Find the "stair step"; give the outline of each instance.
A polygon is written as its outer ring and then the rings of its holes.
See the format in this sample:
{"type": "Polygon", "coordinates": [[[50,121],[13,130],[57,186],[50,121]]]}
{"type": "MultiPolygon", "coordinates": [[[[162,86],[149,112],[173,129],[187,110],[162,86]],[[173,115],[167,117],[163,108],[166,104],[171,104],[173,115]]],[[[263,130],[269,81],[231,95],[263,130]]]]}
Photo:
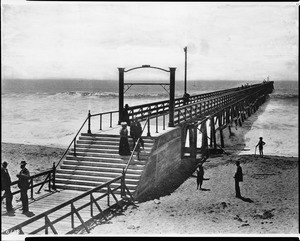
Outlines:
{"type": "MultiPolygon", "coordinates": [[[[91,189],[95,187],[87,186],[82,185],[82,186],[67,184],[69,185],[63,184],[56,184],[56,188],[59,189],[63,189],[72,190],[81,191],[85,192],[90,190],[91,189]]],[[[104,187],[103,189],[99,190],[99,193],[105,193],[107,192],[107,188],[104,187]]],[[[114,191],[114,194],[121,194],[121,192],[119,188],[118,190],[114,191]]],[[[134,191],[134,189],[132,189],[128,188],[131,193],[131,195],[134,191]]]]}
{"type": "MultiPolygon", "coordinates": [[[[128,156],[120,156],[119,154],[107,153],[98,153],[90,152],[76,151],[76,156],[77,158],[86,157],[93,157],[101,160],[102,159],[114,162],[114,159],[116,162],[116,160],[123,163],[128,161],[130,157],[126,158],[128,156]]],[[[142,152],[139,154],[141,161],[143,161],[146,163],[148,156],[148,155],[142,152]]],[[[75,157],[74,154],[74,152],[73,151],[68,153],[67,157],[75,157]]],[[[133,158],[133,159],[137,159],[137,155],[135,151],[133,158]]]]}
{"type": "MultiPolygon", "coordinates": [[[[102,162],[104,165],[110,164],[114,165],[115,164],[123,165],[127,165],[129,158],[129,157],[125,159],[118,158],[100,157],[102,158],[97,157],[87,156],[76,155],[78,156],[71,155],[67,155],[65,161],[67,160],[71,160],[79,162],[80,161],[84,162],[86,161],[93,162],[101,165],[102,162]]],[[[131,162],[130,166],[133,167],[134,170],[136,166],[137,167],[141,166],[143,167],[146,163],[147,162],[142,160],[138,161],[135,156],[134,159],[131,160],[131,162]]]]}
{"type": "MultiPolygon", "coordinates": [[[[111,139],[115,138],[119,139],[120,137],[119,135],[113,134],[95,134],[81,133],[81,137],[85,137],[98,138],[113,138],[111,139]]],[[[157,137],[150,137],[142,135],[142,139],[145,141],[154,142],[156,138],[157,137]]],[[[131,138],[130,135],[129,138],[131,138]]]]}
{"type": "MultiPolygon", "coordinates": [[[[99,182],[83,180],[76,180],[56,178],[55,183],[55,185],[64,184],[70,185],[68,184],[74,185],[78,185],[90,187],[92,188],[98,186],[102,184],[104,184],[107,182],[99,182]]],[[[136,185],[134,184],[129,184],[125,182],[125,183],[129,190],[130,189],[135,189],[136,185]]],[[[110,186],[112,188],[114,188],[120,186],[120,183],[111,183],[110,186]]]]}
{"type": "MultiPolygon", "coordinates": [[[[91,171],[79,170],[58,169],[56,173],[56,175],[60,174],[73,175],[78,175],[93,176],[110,177],[116,178],[116,177],[120,176],[120,173],[112,172],[95,172],[91,171]]],[[[126,180],[127,178],[132,179],[138,179],[139,181],[140,176],[141,175],[129,173],[126,173],[126,180]]]]}
{"type": "MultiPolygon", "coordinates": [[[[76,166],[76,170],[81,170],[98,172],[112,172],[122,174],[123,168],[119,168],[101,167],[90,166],[78,165],[80,166],[76,166]]],[[[142,170],[139,170],[128,168],[127,171],[128,174],[141,174],[142,172],[142,170]]],[[[74,165],[65,164],[61,166],[61,170],[62,169],[74,170],[74,165]]]]}
{"type": "MultiPolygon", "coordinates": [[[[120,136],[109,137],[97,136],[98,137],[90,136],[79,136],[79,139],[82,140],[90,140],[101,141],[105,141],[118,142],[118,144],[120,140],[120,136]]],[[[144,143],[149,144],[153,144],[154,142],[154,140],[149,139],[145,139],[143,136],[142,138],[144,142],[144,143]]],[[[133,138],[129,136],[128,135],[128,140],[129,142],[133,142],[133,138]]]]}
{"type": "MultiPolygon", "coordinates": [[[[86,160],[82,160],[83,158],[79,159],[81,160],[65,160],[64,162],[65,164],[74,165],[79,166],[77,165],[83,166],[81,165],[88,166],[102,167],[115,168],[125,168],[126,166],[126,164],[115,163],[111,163],[95,161],[86,160]]],[[[131,165],[130,168],[136,170],[143,170],[144,166],[145,165],[131,165]]]]}
{"type": "MultiPolygon", "coordinates": [[[[98,140],[92,139],[88,139],[79,137],[79,140],[77,140],[78,145],[79,144],[89,144],[108,145],[115,146],[119,147],[119,140],[116,141],[112,140],[104,140],[100,139],[98,140]]],[[[151,148],[153,145],[153,143],[146,143],[145,141],[144,146],[146,148],[151,148]]],[[[133,145],[131,140],[129,140],[129,145],[133,145]]]]}
{"type": "MultiPolygon", "coordinates": [[[[117,176],[105,177],[98,175],[100,176],[95,176],[77,175],[74,174],[74,175],[58,173],[57,175],[56,173],[56,178],[59,180],[70,180],[72,179],[77,181],[81,181],[85,182],[85,181],[89,182],[93,182],[97,184],[101,183],[105,183],[114,179],[117,176]]],[[[128,184],[132,184],[137,185],[139,179],[129,179],[127,176],[126,179],[125,183],[128,184]]]]}
{"type": "MultiPolygon", "coordinates": [[[[76,146],[76,154],[77,152],[88,153],[101,154],[108,155],[108,154],[120,156],[119,154],[119,150],[117,149],[111,150],[113,149],[98,149],[86,147],[84,148],[76,146]]],[[[149,152],[146,151],[142,149],[140,151],[140,155],[144,155],[143,156],[149,155],[149,152]]],[[[71,148],[70,151],[74,152],[74,148],[71,148]]],[[[136,154],[136,151],[135,152],[136,154]]]]}
{"type": "MultiPolygon", "coordinates": [[[[95,150],[100,150],[98,149],[105,151],[108,149],[110,150],[117,151],[117,153],[119,149],[119,145],[100,145],[87,143],[77,144],[76,142],[76,149],[79,148],[83,148],[87,149],[89,148],[95,150]]],[[[150,153],[150,152],[152,148],[151,147],[153,146],[145,146],[143,150],[142,148],[142,151],[150,153]]]]}

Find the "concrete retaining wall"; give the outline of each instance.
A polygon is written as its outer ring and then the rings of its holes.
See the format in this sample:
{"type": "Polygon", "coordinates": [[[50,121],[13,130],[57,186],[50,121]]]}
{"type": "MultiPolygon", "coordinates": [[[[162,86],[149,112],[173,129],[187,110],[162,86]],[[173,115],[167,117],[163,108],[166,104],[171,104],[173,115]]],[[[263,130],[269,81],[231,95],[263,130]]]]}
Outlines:
{"type": "Polygon", "coordinates": [[[161,197],[169,194],[178,188],[194,171],[197,164],[195,158],[194,160],[187,158],[181,159],[181,145],[182,131],[180,127],[175,127],[175,128],[160,136],[156,139],[146,165],[142,174],[138,185],[134,194],[134,199],[141,202],[161,197]]]}

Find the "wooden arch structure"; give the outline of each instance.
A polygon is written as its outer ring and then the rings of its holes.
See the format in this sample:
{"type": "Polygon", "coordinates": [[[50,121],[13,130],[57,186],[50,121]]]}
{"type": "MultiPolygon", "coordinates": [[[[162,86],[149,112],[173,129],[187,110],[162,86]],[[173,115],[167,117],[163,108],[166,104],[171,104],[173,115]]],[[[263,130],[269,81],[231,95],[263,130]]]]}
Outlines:
{"type": "Polygon", "coordinates": [[[175,97],[175,74],[176,68],[174,67],[169,67],[169,70],[158,67],[156,67],[148,65],[142,65],[142,66],[131,68],[127,70],[124,69],[126,68],[118,68],[119,72],[119,119],[118,124],[120,124],[123,118],[124,102],[124,94],[131,86],[136,85],[160,85],[166,90],[165,86],[169,85],[169,121],[168,126],[170,127],[174,127],[174,119],[175,97]],[[124,80],[124,76],[126,72],[129,72],[137,69],[141,69],[142,68],[148,68],[157,69],[165,72],[169,72],[170,74],[170,79],[169,83],[141,83],[143,82],[137,83],[125,83],[124,80]],[[124,86],[129,86],[125,91],[124,90],[124,86]]]}

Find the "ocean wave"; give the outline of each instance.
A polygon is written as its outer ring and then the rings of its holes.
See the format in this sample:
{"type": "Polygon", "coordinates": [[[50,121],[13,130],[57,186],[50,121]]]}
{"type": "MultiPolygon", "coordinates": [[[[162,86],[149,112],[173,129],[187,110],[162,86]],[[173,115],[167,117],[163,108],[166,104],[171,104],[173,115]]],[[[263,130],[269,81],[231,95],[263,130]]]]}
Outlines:
{"type": "MultiPolygon", "coordinates": [[[[68,92],[63,92],[55,94],[55,96],[63,97],[64,96],[84,97],[94,97],[98,98],[103,97],[113,97],[117,98],[119,95],[119,93],[113,92],[92,92],[74,91],[70,91],[68,92]]],[[[126,97],[137,98],[151,98],[166,97],[169,95],[166,93],[128,93],[124,94],[126,97]]]]}
{"type": "Polygon", "coordinates": [[[300,96],[296,93],[273,93],[275,94],[270,94],[270,97],[276,99],[298,99],[299,97],[300,96]]]}

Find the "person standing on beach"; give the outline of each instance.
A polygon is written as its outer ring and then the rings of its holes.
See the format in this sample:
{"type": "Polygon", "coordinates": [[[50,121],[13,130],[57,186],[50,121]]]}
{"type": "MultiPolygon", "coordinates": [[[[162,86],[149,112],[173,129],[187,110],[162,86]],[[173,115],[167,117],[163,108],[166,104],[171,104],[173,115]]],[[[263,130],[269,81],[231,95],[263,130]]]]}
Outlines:
{"type": "Polygon", "coordinates": [[[204,178],[204,169],[202,163],[200,163],[198,167],[197,174],[197,191],[199,186],[200,187],[199,190],[202,190],[202,186],[204,178]]]}
{"type": "Polygon", "coordinates": [[[236,161],[237,170],[234,176],[235,180],[235,186],[236,196],[237,198],[241,198],[239,183],[240,182],[244,181],[243,180],[243,176],[242,169],[240,165],[240,162],[238,161],[236,161]]]}
{"type": "Polygon", "coordinates": [[[6,208],[7,212],[11,212],[13,211],[12,204],[12,199],[13,197],[11,191],[11,180],[9,172],[8,174],[7,166],[8,164],[5,160],[2,164],[1,169],[1,191],[5,191],[6,204],[6,208]]]}
{"type": "Polygon", "coordinates": [[[121,122],[121,125],[122,127],[120,131],[120,135],[119,150],[119,154],[122,155],[131,155],[131,153],[128,141],[128,136],[127,123],[125,122],[121,122]]]}
{"type": "Polygon", "coordinates": [[[261,137],[260,136],[259,141],[255,148],[257,148],[258,145],[259,149],[259,153],[260,157],[263,157],[263,147],[266,143],[263,141],[263,137],[261,137]]]}
{"type": "Polygon", "coordinates": [[[21,161],[20,168],[21,166],[21,170],[20,173],[16,175],[19,179],[18,186],[20,188],[22,205],[23,214],[25,214],[29,211],[28,208],[28,198],[27,191],[29,187],[29,182],[30,174],[27,168],[25,167],[27,163],[25,162],[27,161],[21,161]]]}

